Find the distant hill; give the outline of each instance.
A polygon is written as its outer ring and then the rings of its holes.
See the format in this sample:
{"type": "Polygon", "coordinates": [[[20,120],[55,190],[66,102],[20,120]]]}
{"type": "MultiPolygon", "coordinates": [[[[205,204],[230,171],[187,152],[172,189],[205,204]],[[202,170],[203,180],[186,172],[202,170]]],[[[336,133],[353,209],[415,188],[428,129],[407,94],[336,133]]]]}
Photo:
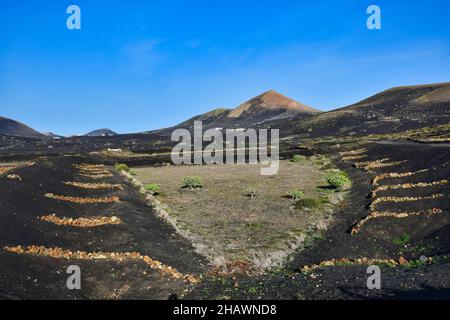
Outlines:
{"type": "Polygon", "coordinates": [[[43,135],[37,131],[31,128],[24,124],[17,121],[2,117],[0,117],[0,134],[7,135],[19,136],[24,137],[42,137],[43,135]]]}
{"type": "Polygon", "coordinates": [[[56,133],[50,132],[42,132],[42,136],[43,135],[47,137],[56,138],[63,138],[63,136],[55,134],[56,133]]]}
{"type": "Polygon", "coordinates": [[[118,134],[110,129],[104,128],[102,129],[95,130],[86,134],[86,136],[92,136],[90,137],[101,136],[114,136],[118,134]]]}
{"type": "Polygon", "coordinates": [[[205,128],[240,128],[268,126],[273,122],[279,122],[280,120],[301,119],[322,112],[285,96],[273,90],[270,90],[243,103],[234,109],[219,108],[197,116],[190,119],[176,126],[178,127],[191,128],[194,121],[202,121],[205,128]]]}
{"type": "Polygon", "coordinates": [[[371,134],[400,132],[411,129],[448,123],[450,122],[450,83],[433,84],[396,87],[381,92],[350,106],[319,114],[299,122],[296,132],[307,132],[311,137],[326,136],[371,134]]]}

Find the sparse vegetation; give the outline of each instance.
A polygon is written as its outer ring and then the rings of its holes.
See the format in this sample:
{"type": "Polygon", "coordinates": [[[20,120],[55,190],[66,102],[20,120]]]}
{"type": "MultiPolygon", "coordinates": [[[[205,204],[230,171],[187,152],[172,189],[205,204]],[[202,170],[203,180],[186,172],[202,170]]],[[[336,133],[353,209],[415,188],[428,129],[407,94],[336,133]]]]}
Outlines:
{"type": "Polygon", "coordinates": [[[317,187],[325,184],[327,171],[321,170],[319,165],[314,161],[307,161],[300,163],[294,163],[288,160],[281,160],[279,174],[272,176],[260,176],[260,165],[171,166],[159,167],[133,168],[142,183],[156,183],[164,187],[164,196],[159,197],[160,206],[175,223],[178,229],[191,235],[197,251],[208,257],[212,265],[224,272],[228,273],[230,264],[236,261],[242,261],[248,264],[251,273],[266,271],[282,263],[290,253],[302,246],[305,239],[313,240],[317,231],[316,226],[320,222],[321,230],[325,230],[329,222],[328,218],[334,205],[329,204],[328,199],[330,192],[317,187]],[[179,177],[198,177],[202,177],[203,185],[207,192],[182,192],[180,188],[179,177]],[[300,180],[302,197],[292,202],[282,200],[289,190],[298,190],[300,180]],[[304,198],[313,198],[313,206],[305,200],[309,208],[302,211],[295,210],[295,202],[304,198]],[[305,233],[308,228],[315,229],[311,234],[305,233]]]}
{"type": "Polygon", "coordinates": [[[400,236],[396,237],[393,238],[392,241],[395,245],[402,246],[403,246],[407,245],[410,241],[410,236],[407,234],[405,233],[400,236]]]}
{"type": "Polygon", "coordinates": [[[287,192],[287,194],[291,199],[295,201],[298,200],[303,197],[304,193],[299,189],[292,189],[287,192]]]}
{"type": "Polygon", "coordinates": [[[345,191],[350,189],[352,185],[351,181],[345,173],[341,171],[338,172],[331,175],[327,178],[327,183],[331,186],[338,191],[345,191]]]}
{"type": "Polygon", "coordinates": [[[199,176],[185,176],[187,177],[183,177],[182,184],[182,188],[199,189],[203,188],[203,179],[199,176]]]}
{"type": "Polygon", "coordinates": [[[317,154],[311,157],[310,156],[310,160],[315,162],[316,164],[325,167],[323,166],[329,167],[331,164],[331,160],[325,155],[317,154]]]}
{"type": "Polygon", "coordinates": [[[149,192],[150,194],[155,195],[160,193],[160,185],[155,183],[149,183],[144,186],[145,190],[149,192]]]}
{"type": "Polygon", "coordinates": [[[303,155],[294,155],[292,159],[291,158],[291,162],[303,162],[307,160],[307,157],[303,155]]]}
{"type": "Polygon", "coordinates": [[[122,163],[117,163],[119,164],[115,164],[115,167],[116,171],[123,171],[130,172],[130,168],[126,164],[122,163]]]}
{"type": "Polygon", "coordinates": [[[323,201],[319,198],[314,198],[308,197],[310,198],[304,198],[297,201],[296,201],[295,205],[295,209],[300,210],[304,209],[305,208],[312,209],[319,208],[323,203],[323,201]]]}

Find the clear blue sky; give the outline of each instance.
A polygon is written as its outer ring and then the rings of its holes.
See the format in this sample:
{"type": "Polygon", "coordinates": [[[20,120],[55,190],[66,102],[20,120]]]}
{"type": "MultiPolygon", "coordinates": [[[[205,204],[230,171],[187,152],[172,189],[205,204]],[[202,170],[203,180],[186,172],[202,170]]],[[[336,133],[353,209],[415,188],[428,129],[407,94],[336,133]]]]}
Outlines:
{"type": "Polygon", "coordinates": [[[39,130],[69,135],[107,127],[122,133],[143,131],[172,125],[216,107],[232,107],[268,89],[273,89],[316,108],[327,110],[348,105],[384,89],[400,85],[450,81],[450,4],[449,0],[407,1],[350,0],[322,1],[213,0],[109,1],[94,0],[16,1],[0,0],[0,115],[19,120],[39,130]],[[380,5],[382,12],[382,30],[372,32],[366,28],[366,8],[371,4],[380,5]],[[82,30],[71,31],[66,28],[66,7],[71,4],[78,4],[82,11],[82,30]]]}

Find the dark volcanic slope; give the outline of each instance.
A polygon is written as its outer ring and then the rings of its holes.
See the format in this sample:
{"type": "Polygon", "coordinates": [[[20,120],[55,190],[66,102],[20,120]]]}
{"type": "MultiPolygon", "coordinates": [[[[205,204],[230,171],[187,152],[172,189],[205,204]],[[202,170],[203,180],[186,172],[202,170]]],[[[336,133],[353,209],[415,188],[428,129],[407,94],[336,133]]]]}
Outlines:
{"type": "Polygon", "coordinates": [[[241,128],[267,126],[274,122],[285,121],[296,119],[301,119],[322,112],[287,97],[273,90],[270,90],[243,103],[234,109],[217,109],[192,118],[178,125],[177,127],[187,128],[191,128],[194,121],[202,121],[205,128],[210,128],[218,127],[221,128],[241,128]]]}
{"type": "MultiPolygon", "coordinates": [[[[450,299],[450,233],[450,186],[447,181],[444,185],[431,185],[432,182],[446,180],[450,177],[450,144],[422,144],[399,140],[362,143],[351,143],[343,145],[323,144],[318,150],[322,153],[335,154],[360,150],[364,156],[363,160],[351,160],[339,161],[339,166],[347,171],[353,182],[352,190],[340,211],[335,214],[335,223],[315,242],[293,256],[292,262],[288,264],[285,271],[260,277],[238,279],[239,287],[233,289],[233,280],[223,283],[219,281],[204,282],[191,294],[189,298],[208,298],[213,299],[226,296],[230,298],[281,299],[450,299]],[[387,258],[399,261],[401,256],[409,262],[435,256],[434,264],[411,263],[393,268],[381,267],[382,290],[368,290],[366,284],[367,276],[367,266],[344,264],[319,268],[310,273],[301,273],[300,269],[306,265],[315,264],[332,259],[387,258]],[[348,233],[352,226],[370,213],[369,205],[382,197],[392,197],[376,204],[374,210],[399,213],[410,212],[419,214],[399,217],[380,217],[370,220],[354,235],[348,233]],[[379,187],[391,186],[391,189],[380,190],[376,195],[369,196],[377,186],[372,183],[374,176],[390,173],[406,173],[416,172],[411,176],[380,179],[377,183],[379,187]],[[354,161],[375,161],[388,158],[385,167],[374,168],[367,171],[352,167],[354,161]],[[406,234],[408,239],[403,243],[396,243],[394,240],[406,234]],[[427,214],[427,210],[434,208],[442,211],[433,214],[427,214]],[[434,199],[426,198],[439,193],[443,196],[434,199]],[[421,172],[424,168],[429,171],[421,172]]],[[[342,154],[335,159],[343,159],[342,154]]]]}
{"type": "Polygon", "coordinates": [[[112,130],[107,128],[104,128],[102,129],[95,130],[86,134],[86,136],[94,136],[92,137],[99,136],[113,136],[118,134],[112,130]]]}
{"type": "Polygon", "coordinates": [[[89,161],[85,158],[61,157],[59,158],[38,160],[34,166],[15,169],[7,173],[19,175],[21,180],[8,178],[5,174],[0,176],[0,298],[51,299],[73,299],[98,298],[117,299],[121,298],[164,299],[189,287],[187,283],[170,277],[150,268],[144,262],[137,260],[113,261],[109,259],[88,260],[60,259],[37,255],[20,255],[5,251],[4,246],[18,246],[40,245],[50,248],[57,247],[67,250],[93,252],[138,252],[175,268],[184,274],[196,274],[204,269],[205,261],[195,253],[191,245],[184,239],[177,235],[174,229],[155,216],[151,208],[147,206],[133,187],[129,186],[118,176],[96,180],[82,176],[72,164],[89,161]],[[90,228],[63,226],[40,220],[39,217],[53,213],[60,217],[77,218],[99,216],[109,217],[114,216],[119,217],[124,223],[117,225],[107,225],[90,228]],[[117,203],[80,204],[50,199],[43,195],[48,192],[65,196],[98,198],[116,195],[122,200],[117,203]],[[64,184],[65,181],[123,184],[124,190],[87,190],[64,184]],[[81,268],[82,282],[82,290],[68,290],[66,286],[67,275],[66,270],[69,265],[77,265],[81,268]]]}
{"type": "Polygon", "coordinates": [[[450,122],[450,83],[397,87],[382,92],[350,106],[317,115],[301,122],[297,132],[308,132],[312,137],[357,134],[370,134],[400,132],[409,129],[437,125],[450,122]]]}
{"type": "Polygon", "coordinates": [[[7,118],[1,117],[0,118],[0,135],[8,135],[28,137],[38,137],[42,136],[42,134],[35,130],[29,127],[22,123],[7,118]]]}

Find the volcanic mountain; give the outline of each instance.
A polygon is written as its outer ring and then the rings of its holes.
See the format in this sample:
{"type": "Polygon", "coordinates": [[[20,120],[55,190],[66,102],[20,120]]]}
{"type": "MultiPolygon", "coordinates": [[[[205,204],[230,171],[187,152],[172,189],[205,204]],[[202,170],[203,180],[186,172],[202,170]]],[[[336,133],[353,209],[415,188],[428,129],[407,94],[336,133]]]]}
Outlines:
{"type": "Polygon", "coordinates": [[[300,121],[295,131],[299,133],[308,133],[311,137],[344,135],[377,134],[401,132],[406,130],[437,125],[450,123],[450,82],[444,83],[408,86],[396,87],[381,92],[350,106],[319,114],[313,117],[300,121]]]}
{"type": "Polygon", "coordinates": [[[0,134],[5,135],[17,136],[26,137],[42,137],[43,135],[37,131],[33,129],[22,123],[6,118],[0,116],[0,134]]]}
{"type": "Polygon", "coordinates": [[[96,137],[97,136],[114,136],[118,134],[110,129],[104,128],[102,129],[95,130],[86,134],[86,136],[96,137]]]}
{"type": "Polygon", "coordinates": [[[219,108],[192,118],[178,125],[177,127],[191,128],[194,121],[202,121],[204,127],[209,128],[217,127],[226,128],[267,127],[274,123],[285,120],[302,119],[320,113],[320,111],[287,97],[273,90],[269,90],[243,103],[234,109],[219,108]]]}

